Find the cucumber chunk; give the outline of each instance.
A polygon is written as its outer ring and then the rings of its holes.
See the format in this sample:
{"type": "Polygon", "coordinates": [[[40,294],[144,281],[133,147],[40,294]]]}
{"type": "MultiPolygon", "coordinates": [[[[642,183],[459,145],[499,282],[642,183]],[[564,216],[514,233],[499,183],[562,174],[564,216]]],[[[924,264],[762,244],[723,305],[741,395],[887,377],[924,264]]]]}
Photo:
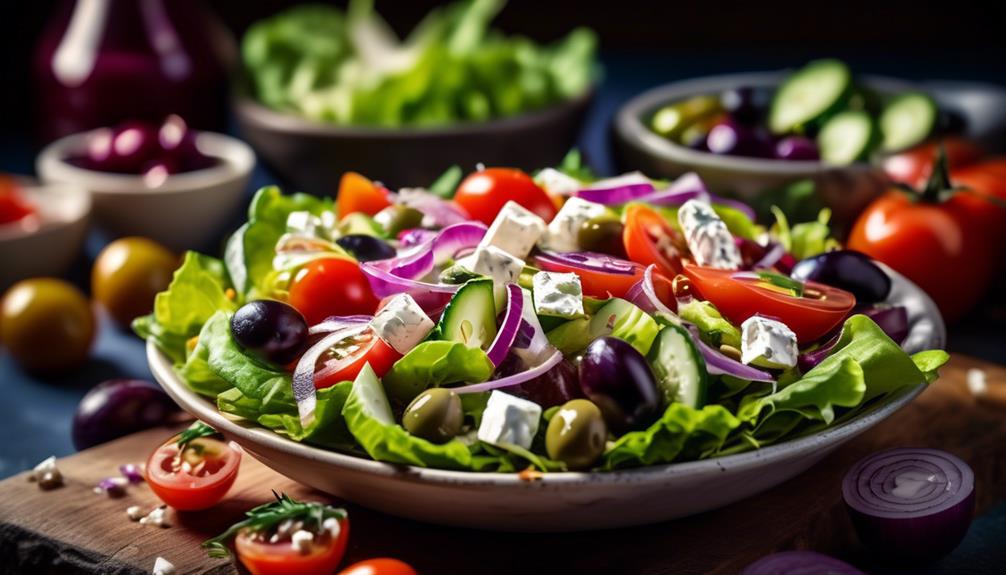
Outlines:
{"type": "Polygon", "coordinates": [[[470,280],[461,287],[447,305],[439,322],[438,329],[440,339],[464,343],[468,347],[486,349],[495,338],[497,331],[493,283],[492,279],[484,278],[470,280]]]}
{"type": "Polygon", "coordinates": [[[839,107],[851,91],[852,80],[851,73],[847,65],[840,61],[832,59],[824,59],[811,62],[788,77],[778,89],[772,102],[769,115],[769,129],[776,134],[789,133],[817,120],[839,107]]]}
{"type": "Polygon", "coordinates": [[[909,92],[898,96],[889,102],[879,117],[879,126],[883,137],[882,146],[884,151],[898,151],[912,147],[922,142],[932,133],[938,118],[938,107],[931,97],[921,92],[909,92]]]}
{"type": "Polygon", "coordinates": [[[821,158],[826,163],[836,165],[847,165],[867,159],[878,138],[878,134],[875,123],[865,111],[846,111],[838,114],[829,119],[822,127],[817,137],[817,141],[821,158]]]}
{"type": "Polygon", "coordinates": [[[656,379],[657,385],[663,395],[665,405],[676,402],[698,409],[705,405],[708,382],[707,370],[702,356],[694,344],[689,333],[682,327],[675,325],[667,325],[660,332],[647,356],[656,379]]]}
{"type": "Polygon", "coordinates": [[[630,302],[619,298],[611,298],[591,319],[589,327],[591,336],[590,341],[606,335],[610,335],[626,341],[644,355],[648,352],[660,328],[656,321],[648,314],[630,302]]]}

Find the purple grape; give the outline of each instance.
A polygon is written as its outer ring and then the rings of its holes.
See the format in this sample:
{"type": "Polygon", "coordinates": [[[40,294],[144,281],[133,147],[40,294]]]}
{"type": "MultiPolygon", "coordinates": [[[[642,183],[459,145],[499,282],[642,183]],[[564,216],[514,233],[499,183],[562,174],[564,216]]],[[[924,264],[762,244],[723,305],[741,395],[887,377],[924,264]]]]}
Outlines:
{"type": "Polygon", "coordinates": [[[789,136],[779,140],[775,147],[775,157],[782,160],[805,161],[814,161],[819,160],[819,153],[816,143],[811,139],[801,136],[789,136]]]}
{"type": "Polygon", "coordinates": [[[609,336],[604,336],[594,341],[587,347],[579,367],[580,384],[587,397],[599,407],[608,425],[618,433],[646,427],[659,417],[660,397],[652,371],[643,355],[624,340],[609,336]]]}
{"type": "Polygon", "coordinates": [[[274,300],[258,300],[247,303],[237,310],[231,320],[231,329],[234,339],[241,347],[267,361],[280,365],[287,365],[293,361],[303,352],[308,340],[308,326],[303,316],[293,306],[274,300]]]}
{"type": "Polygon", "coordinates": [[[119,171],[131,173],[140,173],[144,166],[158,154],[158,148],[156,132],[154,128],[148,124],[137,122],[128,122],[115,129],[112,142],[110,160],[114,165],[114,171],[119,171]]]}
{"type": "Polygon", "coordinates": [[[764,116],[771,102],[772,94],[769,89],[744,86],[722,92],[720,99],[720,104],[730,115],[737,122],[748,125],[757,124],[764,116]]]}
{"type": "Polygon", "coordinates": [[[100,383],[89,391],[79,403],[73,421],[72,434],[75,447],[80,450],[132,433],[167,423],[173,413],[179,408],[160,387],[147,381],[139,380],[118,379],[100,383]]]}
{"type": "Polygon", "coordinates": [[[713,154],[753,157],[769,157],[773,156],[771,144],[767,136],[761,131],[731,121],[727,121],[714,126],[710,131],[706,139],[706,145],[713,154]]]}

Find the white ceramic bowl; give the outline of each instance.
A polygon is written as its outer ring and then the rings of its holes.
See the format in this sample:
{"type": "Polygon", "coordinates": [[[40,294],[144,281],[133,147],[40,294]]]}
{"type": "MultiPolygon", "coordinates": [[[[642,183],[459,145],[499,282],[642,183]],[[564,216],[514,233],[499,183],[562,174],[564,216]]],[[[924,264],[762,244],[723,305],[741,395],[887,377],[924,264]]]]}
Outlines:
{"type": "Polygon", "coordinates": [[[48,145],[37,158],[36,168],[40,178],[45,182],[74,184],[90,192],[94,203],[94,218],[99,225],[115,236],[137,235],[151,238],[176,251],[204,246],[221,232],[221,228],[240,208],[255,161],[254,153],[248,145],[238,139],[221,134],[204,132],[197,134],[196,145],[201,152],[220,161],[218,165],[206,169],[171,175],[158,187],[145,186],[142,176],[102,172],[80,168],[65,161],[68,156],[83,153],[90,131],[65,137],[48,145]]]}
{"type": "MultiPolygon", "coordinates": [[[[212,426],[276,471],[304,484],[364,506],[390,514],[433,523],[495,530],[537,532],[564,532],[629,526],[663,521],[715,509],[763,491],[796,476],[848,440],[874,426],[913,399],[924,385],[908,388],[853,420],[818,433],[750,452],[713,459],[602,473],[549,473],[534,481],[523,480],[516,474],[462,472],[393,465],[300,444],[246,421],[233,419],[220,413],[212,402],[193,393],[176,374],[169,360],[150,342],[147,351],[150,368],[163,387],[185,410],[212,426]]],[[[909,351],[945,346],[945,328],[933,302],[915,285],[892,271],[895,285],[890,300],[908,306],[911,331],[905,346],[909,351]]]]}
{"type": "Polygon", "coordinates": [[[71,185],[63,184],[40,185],[28,179],[19,179],[21,194],[38,210],[35,215],[18,222],[0,225],[0,293],[15,282],[32,277],[61,275],[80,252],[86,234],[91,205],[89,194],[71,185]]]}

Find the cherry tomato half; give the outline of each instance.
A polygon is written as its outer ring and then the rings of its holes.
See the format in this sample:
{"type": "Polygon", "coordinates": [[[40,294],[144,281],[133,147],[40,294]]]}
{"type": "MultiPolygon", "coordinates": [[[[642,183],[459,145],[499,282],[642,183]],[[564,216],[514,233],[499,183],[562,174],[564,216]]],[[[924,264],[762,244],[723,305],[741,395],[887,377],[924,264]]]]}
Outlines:
{"type": "Polygon", "coordinates": [[[802,297],[759,278],[757,274],[687,265],[684,270],[694,289],[705,299],[711,302],[726,317],[738,325],[755,314],[779,320],[792,329],[801,344],[806,344],[825,336],[843,321],[855,304],[855,297],[847,291],[813,282],[806,282],[802,297]]]}
{"type": "Polygon", "coordinates": [[[369,363],[378,377],[383,376],[402,355],[376,335],[373,329],[369,329],[343,339],[325,353],[319,361],[321,367],[315,372],[314,383],[317,389],[326,388],[344,381],[353,381],[365,364],[369,363]]]}
{"type": "Polygon", "coordinates": [[[318,543],[312,543],[309,552],[303,553],[294,548],[290,542],[270,543],[255,538],[246,531],[239,532],[235,539],[235,546],[239,560],[253,575],[331,575],[342,561],[347,545],[350,528],[349,520],[346,518],[339,521],[340,529],[337,536],[320,539],[318,543]]]}
{"type": "Polygon", "coordinates": [[[535,262],[538,268],[545,271],[565,273],[576,273],[580,278],[583,295],[597,298],[622,297],[643,277],[646,267],[638,263],[620,259],[606,254],[587,252],[581,253],[592,261],[591,267],[580,266],[555,259],[536,258],[535,262]],[[621,273],[602,271],[599,267],[604,259],[616,260],[619,266],[627,269],[631,273],[621,273]]]}
{"type": "Polygon", "coordinates": [[[397,559],[385,558],[377,558],[359,562],[354,564],[339,572],[339,575],[418,575],[417,571],[409,565],[397,559]]]}
{"type": "Polygon", "coordinates": [[[387,190],[379,186],[367,178],[355,172],[346,172],[341,179],[336,204],[339,217],[343,218],[352,213],[359,212],[372,216],[391,205],[387,190]]]}
{"type": "Polygon", "coordinates": [[[673,277],[681,272],[681,255],[684,251],[684,238],[679,232],[670,227],[661,215],[647,206],[636,204],[627,207],[624,214],[625,224],[623,235],[623,241],[628,258],[643,265],[656,264],[657,270],[669,277],[673,277]]]}
{"type": "Polygon", "coordinates": [[[241,453],[222,441],[205,437],[193,440],[180,455],[175,438],[160,446],[150,457],[146,466],[146,481],[154,492],[164,503],[178,510],[189,511],[207,509],[222,500],[234,483],[238,473],[241,457],[241,453]]]}
{"type": "Polygon", "coordinates": [[[377,308],[378,300],[373,294],[366,278],[355,261],[339,257],[315,259],[304,265],[295,275],[289,290],[289,303],[302,314],[310,325],[314,325],[331,316],[362,314],[373,314],[377,308]]]}
{"type": "Polygon", "coordinates": [[[547,222],[551,221],[557,213],[556,207],[549,195],[536,184],[530,176],[521,170],[506,168],[490,168],[470,174],[460,185],[453,200],[468,212],[473,218],[489,225],[495,218],[502,207],[509,201],[514,201],[537,215],[547,222]]]}
{"type": "Polygon", "coordinates": [[[17,183],[12,179],[4,176],[0,176],[0,224],[12,223],[18,221],[35,212],[34,208],[24,200],[20,196],[17,183]]]}

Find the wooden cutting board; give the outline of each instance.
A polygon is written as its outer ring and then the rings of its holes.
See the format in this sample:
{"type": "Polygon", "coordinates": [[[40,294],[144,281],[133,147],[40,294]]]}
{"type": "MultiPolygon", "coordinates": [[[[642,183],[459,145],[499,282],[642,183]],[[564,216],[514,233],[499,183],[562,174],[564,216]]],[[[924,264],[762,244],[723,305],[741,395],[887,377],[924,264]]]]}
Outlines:
{"type": "MultiPolygon", "coordinates": [[[[768,492],[714,512],[653,526],[591,533],[535,535],[496,533],[439,527],[395,518],[347,504],[353,528],[346,563],[385,555],[411,562],[422,574],[599,573],[736,573],[756,558],[780,549],[809,548],[862,563],[864,553],[857,545],[839,496],[842,475],[856,460],[876,450],[898,446],[925,446],[948,450],[963,458],[975,469],[978,513],[1006,497],[1006,407],[975,399],[966,386],[966,371],[971,368],[985,370],[991,391],[1006,394],[1006,368],[957,355],[943,371],[943,377],[906,408],[836,452],[808,472],[768,492]]],[[[129,522],[124,509],[133,504],[149,509],[159,503],[146,485],[131,487],[125,497],[115,500],[91,491],[100,478],[115,475],[118,464],[143,461],[155,445],[173,433],[172,429],[149,430],[63,459],[58,462],[67,484],[56,491],[42,492],[22,474],[0,482],[0,573],[149,573],[157,556],[168,558],[185,574],[233,574],[236,569],[229,560],[209,559],[198,544],[238,519],[244,510],[268,500],[273,489],[301,498],[325,500],[329,497],[292,482],[246,455],[236,485],[225,502],[208,512],[169,515],[173,526],[165,529],[129,522]]]]}

